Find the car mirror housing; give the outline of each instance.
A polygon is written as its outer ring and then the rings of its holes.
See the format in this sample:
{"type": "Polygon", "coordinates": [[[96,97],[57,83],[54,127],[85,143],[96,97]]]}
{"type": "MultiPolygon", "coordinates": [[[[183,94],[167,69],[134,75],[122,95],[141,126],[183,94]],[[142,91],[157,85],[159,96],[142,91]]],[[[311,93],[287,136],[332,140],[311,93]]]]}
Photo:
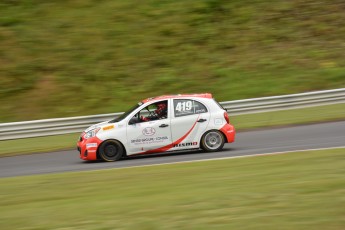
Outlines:
{"type": "Polygon", "coordinates": [[[130,119],[128,124],[131,125],[135,124],[140,122],[138,118],[134,117],[130,119]]]}

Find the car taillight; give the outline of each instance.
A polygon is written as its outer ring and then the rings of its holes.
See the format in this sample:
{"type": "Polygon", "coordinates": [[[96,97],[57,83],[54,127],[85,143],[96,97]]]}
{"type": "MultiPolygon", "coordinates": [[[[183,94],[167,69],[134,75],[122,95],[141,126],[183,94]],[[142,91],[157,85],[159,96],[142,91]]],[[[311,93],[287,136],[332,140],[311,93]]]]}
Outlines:
{"type": "Polygon", "coordinates": [[[225,110],[224,115],[224,117],[228,124],[230,124],[230,122],[229,117],[227,112],[225,110]]]}

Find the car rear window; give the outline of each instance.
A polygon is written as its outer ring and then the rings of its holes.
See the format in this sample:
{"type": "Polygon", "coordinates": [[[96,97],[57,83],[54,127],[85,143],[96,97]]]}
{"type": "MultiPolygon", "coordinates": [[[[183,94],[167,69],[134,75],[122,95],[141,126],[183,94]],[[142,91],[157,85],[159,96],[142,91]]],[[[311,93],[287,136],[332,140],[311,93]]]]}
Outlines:
{"type": "Polygon", "coordinates": [[[224,108],[218,101],[213,98],[214,102],[222,109],[226,111],[228,110],[224,108]]]}

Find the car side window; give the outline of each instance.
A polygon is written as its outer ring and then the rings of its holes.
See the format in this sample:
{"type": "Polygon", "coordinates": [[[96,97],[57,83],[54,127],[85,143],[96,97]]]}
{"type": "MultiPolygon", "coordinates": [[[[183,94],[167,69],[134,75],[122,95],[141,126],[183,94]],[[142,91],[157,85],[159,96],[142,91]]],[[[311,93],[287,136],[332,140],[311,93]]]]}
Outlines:
{"type": "Polygon", "coordinates": [[[174,109],[175,117],[177,117],[195,114],[203,113],[207,112],[207,108],[201,103],[193,100],[185,99],[175,99],[174,102],[174,109]]]}
{"type": "Polygon", "coordinates": [[[204,113],[208,112],[206,106],[201,103],[197,101],[194,101],[194,104],[195,114],[204,113]]]}
{"type": "Polygon", "coordinates": [[[164,101],[160,101],[149,105],[145,107],[136,114],[134,116],[130,121],[129,123],[131,124],[150,121],[156,120],[159,120],[168,118],[168,114],[167,112],[168,106],[168,101],[166,100],[164,101]]]}

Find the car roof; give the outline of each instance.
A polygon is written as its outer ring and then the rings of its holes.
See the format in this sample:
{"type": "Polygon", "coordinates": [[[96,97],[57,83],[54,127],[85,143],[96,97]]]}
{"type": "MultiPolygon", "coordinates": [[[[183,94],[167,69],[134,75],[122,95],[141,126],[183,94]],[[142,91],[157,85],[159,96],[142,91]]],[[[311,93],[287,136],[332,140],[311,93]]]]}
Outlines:
{"type": "Polygon", "coordinates": [[[166,99],[175,98],[208,98],[210,99],[213,98],[212,94],[210,93],[200,93],[198,94],[183,94],[169,95],[165,95],[149,98],[142,100],[142,103],[146,103],[150,101],[162,100],[166,99]]]}

